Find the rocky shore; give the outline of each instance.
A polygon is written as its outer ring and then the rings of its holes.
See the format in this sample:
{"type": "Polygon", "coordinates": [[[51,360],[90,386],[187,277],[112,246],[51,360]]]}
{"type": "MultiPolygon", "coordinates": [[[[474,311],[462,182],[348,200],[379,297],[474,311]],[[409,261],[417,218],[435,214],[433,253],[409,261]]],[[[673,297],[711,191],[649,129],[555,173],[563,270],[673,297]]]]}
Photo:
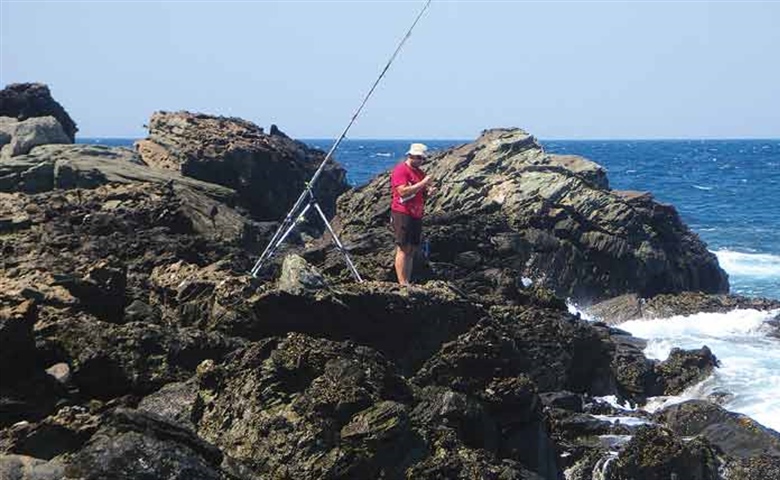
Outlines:
{"type": "Polygon", "coordinates": [[[656,202],[650,193],[612,191],[604,169],[585,158],[548,154],[530,134],[518,129],[487,129],[474,142],[437,153],[428,170],[443,181],[425,219],[432,255],[417,262],[416,285],[406,288],[392,283],[392,247],[386,174],[355,190],[347,185],[345,171],[335,162],[326,169],[316,194],[366,282],[353,284],[342,258],[316,220],[300,227],[257,280],[246,274],[324,155],[272,127],[268,131],[244,120],[184,112],[154,112],[147,136],[132,149],[72,144],[77,126],[42,84],[9,85],[0,98],[0,479],[521,479],[590,480],[659,479],[734,480],[780,478],[780,434],[706,400],[689,401],[652,414],[619,408],[605,396],[636,407],[652,396],[676,394],[709,376],[719,363],[711,349],[675,350],[664,363],[643,357],[644,341],[612,326],[621,320],[745,308],[780,309],[779,302],[728,295],[728,277],[697,235],[682,222],[674,207],[656,202]],[[585,306],[602,321],[587,321],[568,312],[567,297],[585,306]]]}

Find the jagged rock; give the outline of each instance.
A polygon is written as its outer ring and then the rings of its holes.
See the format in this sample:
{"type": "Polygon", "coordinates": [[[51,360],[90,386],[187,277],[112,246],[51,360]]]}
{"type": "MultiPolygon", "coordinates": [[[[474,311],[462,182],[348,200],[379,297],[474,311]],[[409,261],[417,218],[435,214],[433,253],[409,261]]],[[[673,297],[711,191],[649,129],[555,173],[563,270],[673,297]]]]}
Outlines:
{"type": "Polygon", "coordinates": [[[540,393],[539,395],[542,402],[545,407],[557,408],[574,412],[582,412],[584,405],[583,399],[581,395],[565,391],[560,391],[558,392],[548,392],[540,393]]]}
{"type": "Polygon", "coordinates": [[[64,477],[64,465],[57,461],[47,461],[23,455],[0,455],[0,477],[4,480],[62,480],[64,477]]]}
{"type": "Polygon", "coordinates": [[[27,299],[7,308],[0,309],[0,380],[0,429],[21,420],[36,420],[49,414],[55,407],[57,401],[65,395],[64,389],[54,378],[47,374],[39,363],[33,328],[38,318],[38,310],[33,301],[27,299]]]}
{"type": "Polygon", "coordinates": [[[19,156],[0,162],[0,191],[13,192],[38,193],[55,189],[92,188],[107,184],[151,183],[161,185],[184,185],[207,195],[221,202],[230,202],[236,195],[231,189],[181,176],[176,173],[151,169],[143,165],[138,155],[130,149],[119,147],[110,147],[99,145],[80,145],[44,145],[33,148],[28,154],[19,156]]]}
{"type": "Polygon", "coordinates": [[[619,329],[598,323],[593,325],[607,341],[613,345],[611,366],[615,376],[618,398],[641,404],[650,396],[667,395],[677,395],[686,388],[705,379],[718,365],[718,361],[709,349],[705,346],[700,349],[692,350],[673,349],[668,358],[663,362],[647,359],[643,353],[647,342],[619,329]]]}
{"type": "MultiPolygon", "coordinates": [[[[229,187],[238,193],[239,202],[258,220],[281,220],[291,208],[324,158],[324,153],[291,139],[276,129],[269,135],[253,123],[238,119],[183,112],[155,112],[149,122],[149,137],[136,143],[136,148],[146,164],[159,168],[178,171],[185,176],[229,187]]],[[[334,214],[336,197],[347,189],[346,171],[334,162],[327,165],[314,186],[314,190],[321,207],[329,217],[334,214]]]]}
{"type": "MultiPolygon", "coordinates": [[[[0,297],[35,299],[45,315],[61,316],[61,308],[71,308],[96,314],[115,323],[134,321],[160,322],[161,313],[150,302],[149,276],[156,266],[172,264],[180,259],[207,264],[220,259],[230,259],[239,251],[236,243],[253,242],[250,234],[241,227],[242,217],[235,213],[235,238],[227,228],[216,233],[211,225],[199,235],[196,209],[175,191],[171,192],[164,185],[130,184],[126,185],[105,185],[92,190],[55,191],[31,196],[20,194],[0,194],[0,217],[26,215],[29,221],[27,227],[3,235],[0,239],[0,261],[6,274],[0,277],[0,297]],[[116,265],[111,274],[99,265],[116,265]],[[142,303],[149,306],[144,315],[138,308],[142,303]]],[[[231,224],[229,207],[221,213],[226,225],[231,224]]]]}
{"type": "Polygon", "coordinates": [[[562,310],[515,307],[496,307],[490,311],[490,318],[485,319],[454,341],[447,344],[418,371],[414,381],[420,384],[433,384],[447,386],[455,390],[468,392],[483,390],[493,378],[511,378],[523,373],[528,374],[541,391],[568,390],[579,392],[590,392],[601,395],[615,393],[610,366],[612,346],[585,322],[574,317],[562,310]]]}
{"type": "Polygon", "coordinates": [[[51,116],[36,118],[31,118],[20,122],[8,117],[0,117],[0,131],[5,139],[1,142],[0,159],[4,159],[28,153],[33,147],[50,144],[67,144],[73,142],[66,135],[58,121],[51,116]]]}
{"type": "Polygon", "coordinates": [[[100,417],[87,411],[81,407],[63,407],[56,413],[36,423],[22,422],[11,427],[0,433],[0,451],[7,453],[21,454],[41,459],[50,460],[61,455],[76,452],[88,441],[100,425],[100,417]]]}
{"type": "MultiPolygon", "coordinates": [[[[661,293],[694,290],[716,293],[728,291],[727,277],[703,242],[683,224],[674,207],[655,202],[651,196],[609,190],[602,167],[584,159],[546,154],[532,136],[518,129],[488,129],[473,143],[459,146],[435,155],[424,168],[440,182],[440,190],[428,201],[425,231],[430,243],[431,272],[423,274],[455,282],[461,289],[483,297],[492,294],[506,300],[514,290],[520,290],[523,276],[550,288],[562,296],[591,301],[634,291],[646,297],[661,293]],[[470,252],[468,264],[463,264],[463,252],[470,252]]],[[[387,226],[390,200],[388,176],[382,173],[366,185],[340,196],[335,227],[342,240],[352,251],[360,273],[367,278],[384,279],[392,276],[392,236],[387,226]]],[[[324,272],[343,272],[343,261],[331,252],[323,263],[324,272]]]]}
{"type": "MultiPolygon", "coordinates": [[[[198,385],[196,379],[193,378],[184,382],[168,383],[159,390],[150,395],[146,396],[138,405],[138,410],[147,411],[159,415],[168,420],[195,431],[196,429],[192,420],[196,407],[198,396],[198,385]]],[[[213,362],[213,360],[209,359],[203,362],[213,362]]]]}
{"type": "Polygon", "coordinates": [[[654,369],[654,362],[644,356],[643,351],[646,346],[646,341],[631,335],[627,332],[617,329],[604,326],[595,326],[614,348],[611,357],[611,368],[614,373],[618,397],[632,402],[643,403],[651,392],[655,392],[657,381],[654,369]]]}
{"type": "Polygon", "coordinates": [[[10,382],[20,376],[24,376],[35,364],[35,342],[33,332],[33,327],[38,318],[38,310],[34,302],[30,300],[25,300],[14,306],[0,309],[0,378],[3,378],[3,382],[10,382]]]}
{"type": "Polygon", "coordinates": [[[159,301],[168,316],[183,324],[256,340],[289,332],[298,332],[334,340],[350,339],[378,350],[393,360],[405,372],[412,373],[445,342],[453,339],[476,323],[485,311],[445,283],[432,283],[425,288],[406,288],[393,284],[374,282],[341,285],[337,288],[302,291],[296,294],[274,288],[259,289],[245,276],[237,276],[214,265],[201,269],[192,265],[176,264],[155,269],[150,279],[159,294],[159,301]]]}
{"type": "Polygon", "coordinates": [[[348,342],[336,343],[291,333],[284,339],[271,339],[256,343],[229,358],[223,365],[199,369],[199,382],[202,405],[197,423],[199,433],[260,476],[302,478],[375,478],[381,475],[387,478],[398,478],[409,463],[425,454],[406,420],[406,407],[412,398],[410,389],[389,363],[375,351],[348,342]],[[374,423],[384,417],[389,423],[382,427],[374,423]]]}
{"type": "MultiPolygon", "coordinates": [[[[97,146],[71,145],[49,145],[35,148],[31,153],[0,162],[0,192],[40,193],[55,190],[76,190],[70,193],[56,191],[49,197],[24,198],[27,204],[36,203],[35,210],[50,210],[46,203],[61,203],[65,201],[76,220],[65,218],[60,220],[83,223],[88,219],[102,224],[106,234],[127,218],[146,227],[167,224],[177,233],[199,233],[209,237],[241,242],[248,246],[255,244],[257,229],[231,207],[236,193],[220,186],[197,181],[171,172],[154,170],[132,162],[136,155],[126,149],[97,146]],[[137,210],[150,203],[159,210],[155,218],[138,217],[137,210]],[[81,215],[72,210],[92,208],[81,215]],[[78,189],[95,189],[89,193],[78,189]],[[90,204],[89,199],[95,199],[97,204],[90,204]]],[[[12,230],[17,231],[32,226],[33,222],[28,220],[24,225],[12,224],[12,230]]],[[[0,219],[6,217],[5,206],[0,203],[0,219]]]]}
{"type": "MultiPolygon", "coordinates": [[[[454,391],[447,388],[435,386],[429,386],[416,393],[417,403],[412,412],[412,417],[414,424],[422,428],[423,433],[429,429],[437,435],[441,435],[441,430],[448,430],[466,446],[470,448],[481,449],[494,453],[498,450],[501,440],[496,422],[487,412],[484,405],[475,398],[463,393],[454,391]]],[[[527,415],[530,421],[533,417],[526,412],[518,412],[519,415],[527,415]]],[[[434,437],[428,441],[437,441],[434,437]]]]}
{"type": "MultiPolygon", "coordinates": [[[[0,320],[26,318],[22,323],[0,325],[0,453],[23,454],[34,467],[68,469],[59,478],[107,478],[120,471],[133,478],[491,478],[562,479],[562,467],[589,462],[605,449],[596,434],[628,435],[636,429],[599,420],[587,414],[616,413],[588,396],[612,394],[638,402],[659,386],[680,388],[706,374],[708,355],[696,351],[673,354],[666,363],[649,362],[642,354],[641,341],[602,324],[585,322],[567,313],[559,284],[534,276],[519,262],[549,260],[566,240],[588,255],[615,250],[624,237],[649,222],[650,249],[635,255],[644,259],[661,251],[674,261],[696,250],[675,215],[646,196],[610,192],[603,169],[583,159],[541,154],[532,137],[509,132],[486,132],[487,145],[454,148],[469,158],[449,167],[453,181],[433,203],[434,259],[418,264],[429,277],[453,278],[407,287],[385,282],[342,283],[344,259],[317,246],[304,252],[284,267],[285,277],[276,285],[264,270],[258,280],[246,274],[276,224],[252,222],[231,206],[238,202],[234,190],[182,176],[170,169],[206,175],[233,175],[229,168],[251,168],[236,176],[256,183],[240,186],[260,199],[262,180],[281,193],[281,178],[307,178],[323,154],[306,150],[273,126],[269,135],[236,120],[172,114],[164,117],[153,143],[139,144],[143,155],[175,163],[149,167],[131,150],[79,145],[43,145],[0,165],[0,205],[0,320]],[[596,215],[577,217],[590,204],[577,195],[604,200],[611,227],[627,222],[619,233],[583,231],[576,242],[565,235],[583,225],[607,227],[596,215]],[[71,380],[60,382],[45,370],[60,361],[69,366],[71,380]],[[551,189],[557,192],[545,213],[530,213],[551,189]],[[264,168],[287,169],[282,176],[263,178],[264,168]],[[652,242],[677,241],[684,238],[678,249],[652,242]],[[537,391],[546,391],[546,408],[537,391]],[[310,273],[324,266],[324,276],[310,273]]],[[[362,274],[368,257],[392,277],[392,240],[379,217],[347,242],[362,274]]],[[[750,458],[728,460],[729,471],[772,471],[773,463],[750,458]]],[[[552,261],[558,280],[578,277],[577,261],[615,264],[576,257],[571,269],[552,261]]],[[[686,259],[661,284],[698,268],[686,259]]],[[[604,283],[615,291],[612,277],[587,278],[577,288],[604,283]]],[[[18,458],[7,456],[15,473],[22,471],[18,458]]],[[[301,254],[302,247],[288,245],[281,253],[301,254]]],[[[285,214],[287,196],[273,207],[285,214]]]]}
{"type": "Polygon", "coordinates": [[[75,134],[78,130],[75,123],[61,105],[53,99],[48,86],[40,83],[21,83],[19,84],[12,84],[0,91],[0,117],[11,117],[21,121],[35,117],[53,116],[62,127],[71,144],[75,141],[75,134]]]}
{"type": "Polygon", "coordinates": [[[754,456],[747,459],[738,458],[731,461],[722,469],[723,473],[722,476],[724,480],[759,480],[780,478],[780,457],[771,455],[754,456]]]}
{"type": "Polygon", "coordinates": [[[780,309],[780,301],[760,298],[752,298],[736,295],[721,295],[707,294],[700,292],[684,292],[676,294],[663,294],[648,298],[641,298],[635,294],[622,295],[588,307],[586,310],[588,314],[608,324],[616,324],[631,320],[667,318],[672,316],[685,315],[707,312],[726,312],[736,309],[746,309],[767,310],[780,309]]]}
{"type": "Polygon", "coordinates": [[[444,479],[461,480],[484,479],[517,480],[554,480],[555,477],[543,477],[527,469],[519,462],[506,459],[497,459],[480,450],[460,448],[455,451],[449,452],[445,455],[430,457],[423,462],[415,465],[408,470],[406,478],[410,480],[435,480],[444,479]]]}
{"type": "Polygon", "coordinates": [[[88,317],[63,319],[39,329],[38,339],[45,356],[55,361],[63,361],[72,366],[73,383],[86,398],[109,399],[130,393],[137,395],[146,395],[168,383],[185,380],[191,376],[200,362],[208,358],[217,360],[241,345],[241,340],[226,338],[216,333],[208,333],[193,329],[175,329],[147,323],[131,323],[116,325],[98,321],[88,317]]]}
{"type": "Polygon", "coordinates": [[[65,470],[66,478],[93,480],[115,477],[120,471],[123,478],[154,478],[220,480],[227,480],[232,477],[221,468],[223,455],[217,448],[209,444],[192,432],[151,413],[124,409],[118,409],[109,414],[98,431],[94,433],[85,447],[71,457],[65,470]]]}
{"type": "Polygon", "coordinates": [[[75,297],[79,300],[86,310],[102,320],[122,324],[126,302],[126,296],[125,291],[127,283],[126,274],[126,266],[103,260],[90,267],[83,279],[68,277],[56,279],[55,285],[63,286],[75,297]]]}
{"type": "Polygon", "coordinates": [[[692,480],[719,480],[718,465],[715,454],[708,443],[699,439],[687,442],[666,429],[656,426],[642,426],[620,452],[617,458],[605,467],[603,477],[607,480],[668,480],[672,478],[692,480]]]}
{"type": "Polygon", "coordinates": [[[780,457],[780,433],[765,427],[744,415],[728,411],[713,403],[701,400],[690,400],[685,402],[667,407],[656,414],[656,419],[663,423],[680,436],[692,436],[697,435],[705,437],[709,442],[731,457],[745,459],[757,456],[766,455],[780,457]]]}
{"type": "Polygon", "coordinates": [[[718,360],[712,353],[708,347],[705,346],[697,350],[684,350],[677,348],[673,348],[667,359],[655,367],[658,385],[656,391],[649,395],[679,395],[686,388],[707,378],[719,364],[718,360]]]}

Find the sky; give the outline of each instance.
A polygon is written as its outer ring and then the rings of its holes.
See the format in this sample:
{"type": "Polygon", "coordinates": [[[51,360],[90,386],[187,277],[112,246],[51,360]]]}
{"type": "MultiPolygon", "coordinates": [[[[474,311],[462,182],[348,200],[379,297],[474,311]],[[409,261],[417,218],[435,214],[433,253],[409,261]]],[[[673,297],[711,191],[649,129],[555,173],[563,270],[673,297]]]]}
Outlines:
{"type": "MultiPolygon", "coordinates": [[[[780,1],[456,1],[434,0],[348,134],[348,138],[473,139],[485,128],[520,127],[542,139],[780,138],[780,1]]],[[[342,131],[426,1],[68,1],[0,0],[0,83],[44,82],[80,127],[78,136],[141,138],[148,134],[144,126],[154,111],[188,111],[244,118],[267,128],[273,123],[294,138],[336,138],[342,131]]]]}

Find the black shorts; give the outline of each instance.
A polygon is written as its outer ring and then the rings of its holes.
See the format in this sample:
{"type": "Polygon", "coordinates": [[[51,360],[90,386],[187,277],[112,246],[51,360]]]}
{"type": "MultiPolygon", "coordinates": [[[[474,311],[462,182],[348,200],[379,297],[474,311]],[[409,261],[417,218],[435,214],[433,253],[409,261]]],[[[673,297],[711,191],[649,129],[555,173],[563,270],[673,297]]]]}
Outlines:
{"type": "Polygon", "coordinates": [[[422,226],[422,219],[417,219],[403,213],[391,211],[391,224],[393,228],[395,243],[399,246],[411,245],[415,246],[419,246],[421,242],[422,226]]]}

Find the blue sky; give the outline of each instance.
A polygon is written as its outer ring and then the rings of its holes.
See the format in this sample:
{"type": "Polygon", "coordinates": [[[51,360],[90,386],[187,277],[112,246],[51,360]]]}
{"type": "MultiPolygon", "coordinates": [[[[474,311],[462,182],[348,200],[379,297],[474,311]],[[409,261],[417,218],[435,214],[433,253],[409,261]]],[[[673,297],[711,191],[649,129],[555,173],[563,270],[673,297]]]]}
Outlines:
{"type": "MultiPolygon", "coordinates": [[[[349,138],[474,138],[484,128],[520,126],[541,138],[780,138],[780,2],[498,1],[434,1],[351,130],[349,138]]],[[[144,125],[155,110],[186,110],[244,118],[266,127],[273,123],[295,138],[334,138],[346,124],[425,1],[238,1],[210,2],[178,1],[4,1],[0,2],[0,82],[4,85],[35,80],[49,84],[55,98],[70,112],[85,137],[144,137],[144,125]]]]}

